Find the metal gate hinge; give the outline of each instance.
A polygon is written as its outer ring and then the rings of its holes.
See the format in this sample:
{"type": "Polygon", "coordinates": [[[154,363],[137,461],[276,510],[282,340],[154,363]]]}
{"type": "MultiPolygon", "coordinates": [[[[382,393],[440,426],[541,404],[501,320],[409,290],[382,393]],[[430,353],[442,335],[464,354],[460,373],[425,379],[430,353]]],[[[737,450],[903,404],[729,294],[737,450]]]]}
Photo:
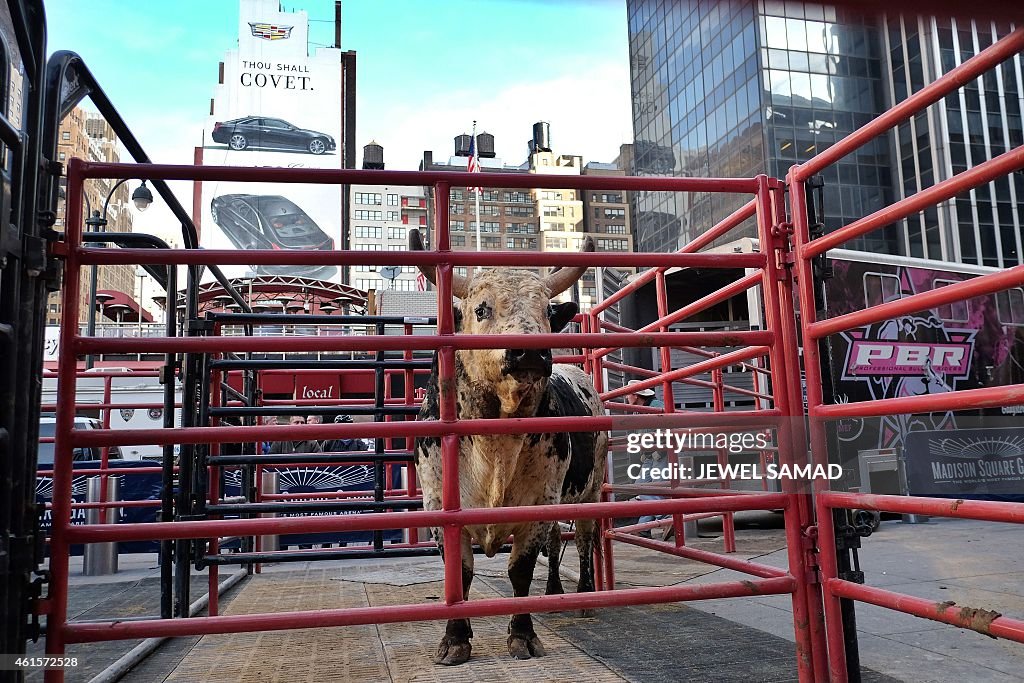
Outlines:
{"type": "Polygon", "coordinates": [[[41,236],[25,235],[22,240],[23,244],[22,258],[25,269],[31,276],[37,277],[46,270],[47,262],[47,240],[41,236]]]}

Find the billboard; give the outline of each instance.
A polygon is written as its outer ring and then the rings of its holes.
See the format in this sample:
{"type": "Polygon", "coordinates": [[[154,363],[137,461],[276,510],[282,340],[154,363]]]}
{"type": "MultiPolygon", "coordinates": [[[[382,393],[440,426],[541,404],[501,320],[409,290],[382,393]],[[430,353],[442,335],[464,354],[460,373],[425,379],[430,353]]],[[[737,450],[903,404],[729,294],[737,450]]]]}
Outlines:
{"type": "MultiPolygon", "coordinates": [[[[1024,291],[1015,289],[954,303],[855,328],[831,337],[829,354],[834,403],[840,403],[928,395],[1024,381],[1024,291]]],[[[930,413],[835,420],[834,427],[841,462],[849,472],[856,472],[859,453],[881,449],[900,449],[904,455],[912,493],[936,495],[1006,495],[1006,488],[1019,485],[1012,476],[993,487],[994,478],[984,476],[985,466],[976,464],[970,445],[988,431],[1003,432],[1020,424],[1013,408],[1004,407],[977,411],[942,411],[930,413]],[[965,457],[976,465],[979,477],[945,476],[958,471],[965,457]],[[951,447],[960,454],[950,457],[951,447]]],[[[828,317],[834,317],[976,277],[972,274],[936,268],[832,259],[834,276],[825,283],[828,317]]]]}
{"type": "Polygon", "coordinates": [[[904,449],[908,487],[911,494],[941,497],[979,498],[1021,502],[1024,498],[1024,428],[967,429],[912,432],[906,436],[904,449]]]}
{"type": "MultiPolygon", "coordinates": [[[[202,165],[258,167],[316,168],[344,168],[341,49],[319,47],[311,54],[307,50],[308,20],[306,12],[280,12],[278,0],[240,0],[238,48],[226,52],[215,91],[201,155],[202,165]]],[[[201,191],[201,245],[206,248],[224,249],[331,250],[342,245],[342,187],[269,183],[204,182],[201,191]]],[[[340,269],[335,266],[237,266],[223,269],[229,277],[256,275],[299,276],[340,282],[340,269]]]]}

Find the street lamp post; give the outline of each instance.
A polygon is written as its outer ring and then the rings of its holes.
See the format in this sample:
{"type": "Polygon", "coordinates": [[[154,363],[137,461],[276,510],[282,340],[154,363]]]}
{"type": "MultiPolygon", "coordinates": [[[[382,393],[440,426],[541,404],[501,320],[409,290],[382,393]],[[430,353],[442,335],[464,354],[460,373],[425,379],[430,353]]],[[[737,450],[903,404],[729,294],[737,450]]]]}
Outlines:
{"type": "MultiPolygon", "coordinates": [[[[104,203],[102,214],[97,210],[93,210],[91,215],[85,222],[91,232],[104,232],[107,224],[107,215],[111,198],[117,189],[130,179],[126,178],[119,181],[112,187],[107,196],[104,203]]],[[[91,337],[95,335],[96,315],[96,299],[98,283],[98,265],[93,265],[91,270],[90,285],[89,313],[87,324],[87,335],[91,337]]],[[[143,212],[153,201],[153,194],[146,185],[146,181],[142,181],[141,185],[134,191],[131,198],[138,210],[143,212]]],[[[92,369],[95,359],[93,353],[86,356],[86,369],[92,369]]]]}

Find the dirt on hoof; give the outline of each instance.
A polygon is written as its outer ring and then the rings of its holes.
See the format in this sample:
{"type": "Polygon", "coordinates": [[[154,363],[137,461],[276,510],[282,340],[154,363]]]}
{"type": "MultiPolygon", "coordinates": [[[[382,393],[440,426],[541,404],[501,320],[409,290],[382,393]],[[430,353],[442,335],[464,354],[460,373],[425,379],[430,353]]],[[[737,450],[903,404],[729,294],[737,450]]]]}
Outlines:
{"type": "Polygon", "coordinates": [[[537,657],[544,656],[546,653],[538,637],[534,635],[528,638],[523,636],[515,635],[508,636],[508,648],[511,656],[515,659],[528,659],[532,657],[537,657]]]}
{"type": "Polygon", "coordinates": [[[454,641],[445,636],[439,645],[437,653],[434,658],[434,663],[448,666],[452,666],[462,664],[469,660],[471,655],[471,643],[468,641],[454,641]]]}

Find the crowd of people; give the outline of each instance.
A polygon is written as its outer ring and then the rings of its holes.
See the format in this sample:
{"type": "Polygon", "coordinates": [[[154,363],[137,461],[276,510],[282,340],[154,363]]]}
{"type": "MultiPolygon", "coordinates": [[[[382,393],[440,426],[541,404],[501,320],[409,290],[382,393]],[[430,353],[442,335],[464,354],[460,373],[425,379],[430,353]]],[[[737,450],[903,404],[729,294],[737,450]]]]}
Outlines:
{"type": "MultiPolygon", "coordinates": [[[[261,443],[261,453],[268,455],[303,453],[324,453],[366,451],[370,450],[369,444],[362,439],[354,438],[344,438],[346,439],[283,441],[269,439],[261,443]]],[[[291,425],[314,424],[322,424],[322,418],[319,414],[306,417],[299,415],[293,415],[288,418],[287,424],[291,425]]],[[[262,421],[264,426],[272,426],[284,424],[275,416],[265,416],[262,421]]],[[[353,423],[352,417],[346,414],[334,417],[334,423],[339,424],[353,423]]]]}

